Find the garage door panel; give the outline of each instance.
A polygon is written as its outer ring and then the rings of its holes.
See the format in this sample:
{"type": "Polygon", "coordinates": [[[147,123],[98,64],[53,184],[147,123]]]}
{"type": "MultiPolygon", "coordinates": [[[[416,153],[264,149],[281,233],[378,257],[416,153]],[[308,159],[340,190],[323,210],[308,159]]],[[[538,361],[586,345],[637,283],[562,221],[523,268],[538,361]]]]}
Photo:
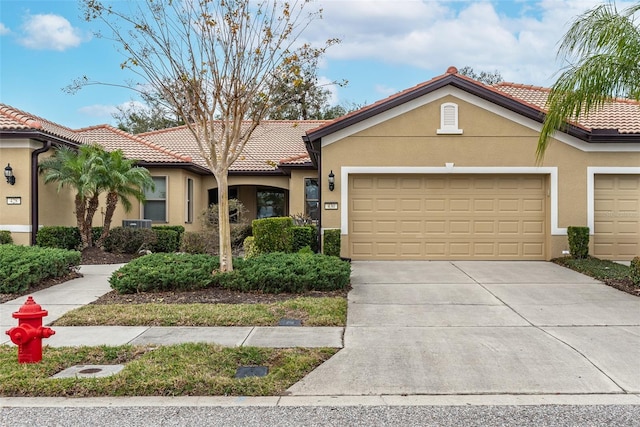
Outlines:
{"type": "Polygon", "coordinates": [[[544,245],[546,233],[545,207],[546,193],[544,176],[471,175],[467,176],[399,175],[382,178],[367,176],[357,180],[360,188],[355,188],[356,180],[350,180],[350,198],[358,203],[350,202],[350,243],[352,247],[351,256],[357,259],[545,259],[544,245]]]}
{"type": "Polygon", "coordinates": [[[629,260],[640,253],[640,175],[607,175],[594,176],[594,255],[603,258],[621,260],[629,260]]]}

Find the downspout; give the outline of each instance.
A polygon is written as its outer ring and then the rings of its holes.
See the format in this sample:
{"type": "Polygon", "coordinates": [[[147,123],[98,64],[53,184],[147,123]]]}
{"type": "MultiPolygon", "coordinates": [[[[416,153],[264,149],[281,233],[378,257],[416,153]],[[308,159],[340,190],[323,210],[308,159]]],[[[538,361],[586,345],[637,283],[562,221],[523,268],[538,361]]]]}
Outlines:
{"type": "Polygon", "coordinates": [[[36,245],[36,236],[38,228],[39,218],[39,203],[38,166],[38,156],[50,149],[52,144],[51,141],[46,141],[43,147],[32,152],[31,163],[31,245],[36,245]]]}

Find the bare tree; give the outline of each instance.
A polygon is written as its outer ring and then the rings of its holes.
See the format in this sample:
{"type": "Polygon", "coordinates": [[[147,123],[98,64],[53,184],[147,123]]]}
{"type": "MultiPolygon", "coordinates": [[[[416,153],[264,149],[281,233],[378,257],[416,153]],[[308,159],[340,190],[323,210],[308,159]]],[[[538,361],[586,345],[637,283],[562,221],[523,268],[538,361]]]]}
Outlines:
{"type": "MultiPolygon", "coordinates": [[[[228,169],[241,154],[248,139],[272,106],[271,89],[277,86],[281,76],[295,74],[301,76],[301,61],[313,61],[323,54],[327,48],[339,40],[331,38],[320,49],[298,42],[299,37],[313,20],[320,17],[320,11],[307,12],[306,8],[311,0],[278,1],[260,0],[142,0],[131,2],[105,2],[98,0],[83,0],[86,20],[99,20],[108,26],[126,58],[121,66],[132,70],[166,100],[171,108],[190,130],[218,184],[219,210],[228,213],[228,169]]],[[[232,266],[229,216],[223,214],[220,219],[220,271],[232,271],[232,266]]]]}

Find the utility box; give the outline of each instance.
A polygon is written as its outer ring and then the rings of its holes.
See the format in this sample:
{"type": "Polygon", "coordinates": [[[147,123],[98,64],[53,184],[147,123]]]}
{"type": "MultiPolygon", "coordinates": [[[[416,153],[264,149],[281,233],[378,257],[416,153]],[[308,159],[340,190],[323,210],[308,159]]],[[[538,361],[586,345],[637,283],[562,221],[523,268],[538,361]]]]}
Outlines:
{"type": "Polygon", "coordinates": [[[142,219],[138,219],[140,220],[123,220],[122,223],[123,228],[124,227],[141,228],[147,228],[151,229],[152,227],[152,220],[142,219]]]}

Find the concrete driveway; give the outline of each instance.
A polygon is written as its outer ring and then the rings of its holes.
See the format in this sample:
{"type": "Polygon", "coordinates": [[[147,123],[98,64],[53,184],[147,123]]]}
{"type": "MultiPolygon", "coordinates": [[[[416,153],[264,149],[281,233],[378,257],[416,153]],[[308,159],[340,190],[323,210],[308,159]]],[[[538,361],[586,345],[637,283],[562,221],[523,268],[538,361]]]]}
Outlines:
{"type": "Polygon", "coordinates": [[[618,291],[588,277],[548,262],[427,261],[423,262],[354,262],[344,349],[288,390],[294,395],[471,394],[576,394],[640,393],[640,298],[618,291]]]}

